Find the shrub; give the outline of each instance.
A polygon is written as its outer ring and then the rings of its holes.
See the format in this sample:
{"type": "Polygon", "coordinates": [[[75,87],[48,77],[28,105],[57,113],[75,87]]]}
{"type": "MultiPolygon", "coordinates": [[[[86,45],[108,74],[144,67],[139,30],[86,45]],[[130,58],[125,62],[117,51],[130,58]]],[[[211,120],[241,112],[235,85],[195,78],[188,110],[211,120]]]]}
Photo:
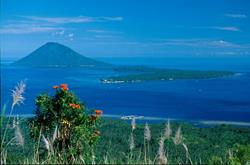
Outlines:
{"type": "Polygon", "coordinates": [[[30,129],[30,135],[39,141],[42,139],[45,144],[45,147],[48,152],[45,153],[52,153],[60,157],[62,155],[66,156],[67,160],[70,161],[76,156],[84,156],[84,159],[87,160],[91,157],[95,145],[99,137],[100,133],[97,128],[99,121],[99,117],[103,112],[100,110],[95,110],[95,115],[93,109],[92,111],[88,110],[84,104],[79,100],[77,96],[72,93],[69,89],[67,84],[62,84],[59,86],[54,86],[55,92],[55,96],[50,96],[47,94],[43,94],[37,97],[36,102],[36,110],[34,118],[30,119],[29,123],[30,129]]]}

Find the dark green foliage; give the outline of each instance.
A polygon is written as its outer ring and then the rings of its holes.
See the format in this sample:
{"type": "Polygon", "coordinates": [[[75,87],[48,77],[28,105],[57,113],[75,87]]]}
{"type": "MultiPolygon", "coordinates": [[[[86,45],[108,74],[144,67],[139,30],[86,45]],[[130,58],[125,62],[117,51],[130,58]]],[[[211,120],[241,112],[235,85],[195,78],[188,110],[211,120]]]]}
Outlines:
{"type": "MultiPolygon", "coordinates": [[[[217,164],[221,162],[224,164],[245,164],[248,159],[249,161],[250,151],[250,128],[222,125],[206,128],[196,127],[187,123],[182,123],[172,122],[171,125],[174,135],[178,127],[181,126],[182,131],[185,143],[188,147],[193,163],[212,164],[217,164]],[[228,150],[231,150],[233,156],[230,160],[228,150]]],[[[107,119],[103,119],[100,126],[101,135],[94,151],[96,156],[96,162],[103,162],[104,157],[108,155],[108,161],[113,161],[117,163],[127,163],[127,158],[126,156],[129,152],[129,136],[131,132],[131,128],[130,123],[118,120],[107,119]]],[[[25,136],[25,147],[13,145],[9,147],[8,152],[9,163],[16,159],[20,162],[27,158],[32,158],[33,154],[33,146],[36,142],[31,139],[28,134],[29,130],[26,119],[22,119],[21,128],[25,136]]],[[[158,146],[159,138],[164,131],[165,123],[160,124],[150,124],[152,139],[150,143],[150,155],[151,159],[154,159],[157,153],[159,145],[158,146]]],[[[177,155],[183,161],[185,161],[185,152],[181,146],[175,146],[171,140],[167,140],[165,144],[169,157],[169,163],[175,163],[177,155]]],[[[135,158],[142,151],[144,146],[143,137],[144,125],[138,123],[136,129],[134,130],[135,140],[135,148],[134,152],[135,158]]],[[[12,131],[10,131],[8,136],[13,137],[12,131]]],[[[143,161],[143,154],[142,156],[142,163],[143,161]]]]}
{"type": "Polygon", "coordinates": [[[232,150],[230,151],[232,151],[230,156],[229,163],[232,164],[236,165],[239,164],[247,164],[247,162],[250,163],[250,145],[248,142],[247,144],[249,145],[242,145],[236,144],[232,150]]]}
{"type": "Polygon", "coordinates": [[[94,121],[91,117],[91,112],[80,101],[72,92],[68,91],[67,84],[62,84],[60,88],[57,85],[55,88],[56,92],[54,96],[50,96],[46,94],[41,95],[37,97],[36,102],[37,107],[35,117],[29,120],[30,130],[30,135],[37,140],[41,140],[41,136],[47,137],[46,138],[52,146],[51,149],[58,154],[65,154],[69,156],[83,155],[86,158],[90,156],[96,142],[99,136],[95,133],[97,130],[98,120],[98,116],[94,121]]]}
{"type": "MultiPolygon", "coordinates": [[[[172,122],[173,137],[178,127],[181,126],[182,134],[183,132],[184,142],[188,147],[193,162],[199,163],[200,161],[207,164],[212,158],[214,156],[220,157],[224,163],[228,158],[228,149],[234,148],[235,144],[239,144],[244,145],[250,144],[250,129],[248,128],[223,125],[213,127],[205,128],[196,127],[191,124],[172,122]]],[[[129,141],[128,141],[131,131],[131,127],[129,123],[124,122],[117,120],[105,120],[101,126],[102,135],[96,151],[100,155],[106,155],[107,153],[114,159],[118,161],[126,160],[124,154],[129,152],[129,141]]],[[[164,133],[165,123],[161,124],[151,124],[150,126],[152,137],[150,144],[150,155],[151,159],[154,159],[157,153],[159,145],[158,144],[160,136],[164,133]]],[[[177,146],[173,145],[172,139],[165,142],[166,148],[168,152],[170,162],[175,163],[175,157],[181,156],[182,161],[185,161],[185,153],[181,145],[177,146]]],[[[135,142],[135,153],[143,152],[144,142],[143,135],[144,137],[144,125],[138,124],[134,132],[135,142]]],[[[126,164],[126,161],[122,162],[126,164]]]]}

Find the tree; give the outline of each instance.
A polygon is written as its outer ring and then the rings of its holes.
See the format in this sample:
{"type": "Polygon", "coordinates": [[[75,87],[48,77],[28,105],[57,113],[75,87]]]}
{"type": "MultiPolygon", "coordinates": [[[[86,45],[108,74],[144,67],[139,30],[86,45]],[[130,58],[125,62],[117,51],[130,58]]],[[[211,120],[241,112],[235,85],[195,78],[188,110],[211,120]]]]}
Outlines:
{"type": "Polygon", "coordinates": [[[99,117],[102,113],[102,110],[89,111],[86,107],[79,99],[79,98],[70,91],[67,84],[62,84],[59,86],[52,86],[55,90],[55,96],[50,96],[46,94],[39,95],[36,100],[36,108],[35,117],[29,120],[30,131],[30,135],[38,141],[43,140],[48,153],[52,153],[58,156],[65,155],[70,162],[74,156],[80,155],[87,159],[93,154],[92,152],[100,134],[100,133],[97,129],[99,122],[99,117]]]}

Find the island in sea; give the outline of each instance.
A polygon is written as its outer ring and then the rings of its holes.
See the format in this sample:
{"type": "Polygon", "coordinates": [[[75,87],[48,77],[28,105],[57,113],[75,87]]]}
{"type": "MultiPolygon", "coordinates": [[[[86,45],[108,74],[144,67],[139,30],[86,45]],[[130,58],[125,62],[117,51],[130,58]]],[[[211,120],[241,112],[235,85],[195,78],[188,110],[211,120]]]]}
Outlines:
{"type": "Polygon", "coordinates": [[[234,72],[226,71],[206,71],[188,70],[168,69],[164,69],[152,68],[144,66],[128,66],[124,67],[120,67],[113,70],[120,72],[126,72],[130,74],[124,74],[119,76],[115,76],[104,78],[100,81],[103,83],[119,83],[138,82],[154,80],[167,80],[188,79],[203,79],[216,78],[234,75],[234,72]]]}
{"type": "Polygon", "coordinates": [[[92,59],[84,56],[64,45],[54,42],[48,42],[26,56],[15,62],[11,65],[17,66],[34,67],[86,67],[95,68],[110,67],[111,65],[107,63],[92,59]]]}
{"type": "Polygon", "coordinates": [[[120,66],[114,65],[84,56],[70,48],[64,45],[54,42],[48,42],[37,49],[28,55],[21,59],[11,64],[15,66],[34,67],[76,67],[98,69],[107,69],[115,71],[119,75],[117,76],[105,77],[101,79],[101,83],[117,83],[138,82],[154,80],[165,80],[188,79],[200,79],[215,78],[233,75],[233,72],[223,71],[200,71],[188,70],[166,69],[162,69],[144,66],[120,66]]]}

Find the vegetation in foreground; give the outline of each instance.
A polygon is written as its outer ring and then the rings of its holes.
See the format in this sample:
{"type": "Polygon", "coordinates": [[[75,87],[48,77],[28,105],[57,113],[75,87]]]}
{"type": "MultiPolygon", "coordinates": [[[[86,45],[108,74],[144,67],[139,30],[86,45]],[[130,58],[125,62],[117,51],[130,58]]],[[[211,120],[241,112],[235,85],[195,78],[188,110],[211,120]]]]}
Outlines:
{"type": "MultiPolygon", "coordinates": [[[[250,129],[223,125],[206,128],[195,127],[186,123],[169,122],[160,124],[149,124],[145,123],[137,124],[134,118],[130,123],[124,121],[100,118],[102,111],[90,111],[69,91],[67,85],[64,84],[60,86],[55,86],[56,92],[55,96],[41,95],[36,100],[37,109],[35,117],[30,119],[14,117],[4,117],[2,112],[1,121],[1,163],[12,163],[29,164],[33,163],[50,164],[54,163],[59,164],[67,164],[71,163],[84,164],[96,164],[100,163],[113,164],[216,164],[245,164],[249,163],[250,157],[250,129]]],[[[13,97],[12,112],[16,105],[24,100],[22,94],[24,90],[24,84],[19,85],[13,92],[13,97]]],[[[5,108],[1,110],[4,112],[5,108]]]]}

